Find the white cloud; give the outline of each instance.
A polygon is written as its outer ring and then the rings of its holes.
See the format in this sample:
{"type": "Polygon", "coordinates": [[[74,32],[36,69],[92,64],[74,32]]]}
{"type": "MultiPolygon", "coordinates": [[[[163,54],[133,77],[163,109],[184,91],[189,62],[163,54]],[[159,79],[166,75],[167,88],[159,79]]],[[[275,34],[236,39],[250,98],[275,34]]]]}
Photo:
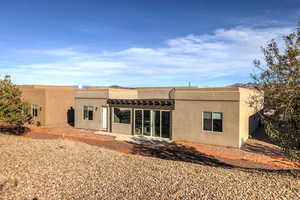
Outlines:
{"type": "Polygon", "coordinates": [[[165,41],[164,46],[160,48],[131,48],[120,51],[114,51],[99,53],[89,53],[77,51],[71,48],[43,50],[33,50],[32,53],[61,58],[54,62],[35,63],[18,67],[33,73],[25,74],[30,77],[41,76],[45,76],[44,82],[48,84],[47,79],[55,80],[63,84],[72,84],[80,82],[83,84],[98,84],[149,85],[158,84],[156,85],[185,84],[185,80],[191,80],[194,84],[203,85],[213,85],[214,81],[221,82],[234,82],[240,80],[239,77],[247,77],[253,68],[252,61],[256,58],[261,58],[262,55],[260,47],[273,38],[278,39],[294,30],[290,27],[258,28],[236,27],[229,29],[217,29],[214,33],[201,35],[193,34],[165,41]],[[46,76],[51,74],[51,78],[46,76]]]}

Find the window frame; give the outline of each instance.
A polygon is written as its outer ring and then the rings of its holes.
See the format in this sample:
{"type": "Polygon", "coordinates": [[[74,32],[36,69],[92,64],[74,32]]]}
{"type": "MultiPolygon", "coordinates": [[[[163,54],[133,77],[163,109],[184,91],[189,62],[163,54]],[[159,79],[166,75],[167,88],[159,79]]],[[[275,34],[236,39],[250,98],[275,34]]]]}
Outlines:
{"type": "Polygon", "coordinates": [[[95,109],[94,111],[94,106],[92,106],[84,105],[82,109],[83,109],[83,120],[88,121],[93,121],[94,119],[94,113],[95,109]],[[90,109],[88,108],[93,108],[91,109],[93,116],[92,114],[92,119],[89,118],[89,113],[90,109]],[[87,120],[85,117],[85,107],[87,107],[87,113],[88,111],[87,116],[87,120]]]}
{"type": "Polygon", "coordinates": [[[38,117],[38,113],[39,107],[37,104],[32,104],[31,107],[31,114],[33,118],[34,118],[38,117]],[[36,112],[36,116],[35,114],[36,112]]]}
{"type": "Polygon", "coordinates": [[[223,119],[224,121],[224,116],[223,112],[215,112],[207,111],[203,111],[202,114],[202,130],[203,132],[218,133],[223,133],[224,131],[224,126],[223,119]],[[218,113],[221,114],[222,126],[222,131],[214,131],[214,120],[213,115],[214,113],[218,113]],[[212,126],[211,126],[212,128],[211,132],[210,130],[205,130],[204,127],[204,113],[211,113],[211,118],[212,116],[211,120],[212,126]]]}
{"type": "Polygon", "coordinates": [[[132,108],[115,107],[113,107],[112,112],[112,124],[117,124],[128,125],[132,124],[132,118],[131,120],[132,116],[132,108]],[[130,112],[129,123],[115,122],[115,109],[126,110],[130,112]]]}
{"type": "Polygon", "coordinates": [[[171,128],[172,123],[170,120],[169,125],[169,137],[162,137],[162,113],[164,112],[168,112],[170,117],[169,120],[171,119],[172,111],[170,110],[158,109],[140,108],[134,108],[133,111],[133,134],[134,136],[138,136],[139,134],[138,134],[135,133],[136,123],[135,119],[136,115],[135,111],[139,110],[142,111],[142,133],[140,135],[142,136],[145,137],[151,137],[163,139],[171,139],[172,131],[172,126],[171,128]],[[151,126],[151,135],[149,136],[145,136],[143,131],[144,129],[144,110],[150,110],[151,115],[154,113],[152,112],[159,111],[160,113],[160,135],[158,136],[154,136],[153,133],[153,129],[151,126]]]}

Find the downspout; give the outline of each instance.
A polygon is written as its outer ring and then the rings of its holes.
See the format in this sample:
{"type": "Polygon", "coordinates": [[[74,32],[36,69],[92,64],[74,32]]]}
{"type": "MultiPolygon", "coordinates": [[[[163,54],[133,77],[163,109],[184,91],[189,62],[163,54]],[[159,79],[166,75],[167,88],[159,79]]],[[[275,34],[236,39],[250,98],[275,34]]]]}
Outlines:
{"type": "MultiPolygon", "coordinates": [[[[169,120],[170,129],[169,136],[172,141],[173,137],[173,112],[174,111],[170,110],[170,122],[169,120]]],[[[169,92],[169,99],[174,101],[174,105],[175,103],[175,96],[176,88],[172,88],[169,92]]],[[[175,109],[175,104],[174,107],[175,109]]]]}

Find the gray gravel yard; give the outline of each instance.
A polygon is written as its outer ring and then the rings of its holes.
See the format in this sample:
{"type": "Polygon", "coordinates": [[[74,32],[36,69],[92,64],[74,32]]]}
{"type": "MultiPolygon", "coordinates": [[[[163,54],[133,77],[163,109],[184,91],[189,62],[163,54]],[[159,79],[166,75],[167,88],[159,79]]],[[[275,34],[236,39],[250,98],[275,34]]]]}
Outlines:
{"type": "Polygon", "coordinates": [[[81,143],[59,140],[37,140],[16,136],[9,136],[0,134],[0,200],[31,200],[35,198],[40,200],[49,199],[140,199],[224,199],[265,199],[272,200],[277,199],[300,200],[300,179],[289,175],[282,175],[275,173],[257,172],[200,165],[176,161],[171,161],[135,155],[124,154],[81,143]]]}

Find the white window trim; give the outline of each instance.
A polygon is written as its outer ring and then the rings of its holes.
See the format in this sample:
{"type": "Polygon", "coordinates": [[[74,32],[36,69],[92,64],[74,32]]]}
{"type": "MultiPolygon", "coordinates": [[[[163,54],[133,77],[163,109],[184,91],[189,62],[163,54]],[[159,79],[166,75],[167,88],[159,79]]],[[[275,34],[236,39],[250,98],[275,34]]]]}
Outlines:
{"type": "Polygon", "coordinates": [[[224,132],[224,126],[223,119],[224,121],[224,116],[223,112],[215,112],[207,111],[203,111],[202,114],[202,130],[203,132],[214,133],[219,134],[224,132]],[[212,117],[213,115],[213,113],[222,113],[222,131],[213,131],[213,117],[212,118],[212,131],[206,130],[204,130],[204,113],[207,112],[212,113],[212,117]]]}

